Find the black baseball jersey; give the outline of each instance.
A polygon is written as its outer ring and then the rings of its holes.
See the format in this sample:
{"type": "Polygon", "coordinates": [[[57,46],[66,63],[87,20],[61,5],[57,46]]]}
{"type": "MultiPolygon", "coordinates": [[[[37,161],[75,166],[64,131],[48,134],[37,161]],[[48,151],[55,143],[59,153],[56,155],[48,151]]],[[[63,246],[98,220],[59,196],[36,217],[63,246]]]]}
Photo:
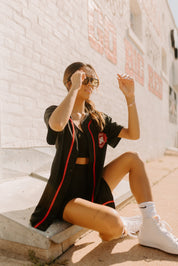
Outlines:
{"type": "MultiPolygon", "coordinates": [[[[45,231],[48,227],[58,216],[57,214],[62,206],[64,200],[64,196],[68,193],[68,189],[70,185],[72,173],[74,168],[76,159],[79,153],[78,146],[77,128],[71,118],[69,120],[63,131],[57,132],[51,129],[48,123],[50,116],[57,106],[49,106],[45,112],[44,119],[48,129],[47,136],[47,143],[56,146],[56,153],[52,164],[50,176],[44,191],[38,204],[30,220],[32,226],[38,229],[45,231]]],[[[81,124],[82,129],[87,138],[89,149],[89,158],[88,173],[91,177],[91,181],[88,187],[88,193],[89,193],[91,202],[95,202],[100,192],[100,186],[102,179],[102,172],[104,164],[107,146],[107,143],[114,148],[120,140],[118,135],[123,127],[112,121],[111,117],[104,114],[105,124],[104,130],[101,133],[95,120],[92,120],[91,116],[87,114],[81,124]]],[[[115,203],[107,202],[103,204],[113,207],[115,203]]]]}

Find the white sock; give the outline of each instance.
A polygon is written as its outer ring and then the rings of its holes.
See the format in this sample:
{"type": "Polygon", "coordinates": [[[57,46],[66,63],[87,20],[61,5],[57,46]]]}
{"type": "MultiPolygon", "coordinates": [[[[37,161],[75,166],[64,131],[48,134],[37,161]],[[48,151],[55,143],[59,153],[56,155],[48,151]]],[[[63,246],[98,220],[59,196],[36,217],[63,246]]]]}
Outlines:
{"type": "Polygon", "coordinates": [[[152,217],[157,215],[156,209],[155,207],[155,203],[151,201],[147,201],[149,202],[144,202],[138,205],[142,214],[144,220],[144,218],[151,218],[152,218],[152,217]]]}

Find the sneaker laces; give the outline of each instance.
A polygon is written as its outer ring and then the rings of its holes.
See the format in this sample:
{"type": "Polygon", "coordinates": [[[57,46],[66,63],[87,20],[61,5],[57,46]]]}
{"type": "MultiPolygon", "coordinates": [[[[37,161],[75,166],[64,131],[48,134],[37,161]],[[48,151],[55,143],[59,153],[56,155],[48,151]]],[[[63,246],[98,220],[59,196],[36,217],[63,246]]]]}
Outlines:
{"type": "Polygon", "coordinates": [[[178,238],[172,234],[172,228],[166,221],[162,220],[161,219],[159,215],[153,217],[157,222],[162,230],[173,240],[177,242],[178,242],[178,238]]]}
{"type": "Polygon", "coordinates": [[[139,230],[142,223],[142,217],[140,216],[133,216],[131,217],[119,217],[122,219],[125,229],[125,230],[122,236],[123,237],[127,236],[127,235],[134,238],[137,238],[137,235],[136,234],[139,230]]]}

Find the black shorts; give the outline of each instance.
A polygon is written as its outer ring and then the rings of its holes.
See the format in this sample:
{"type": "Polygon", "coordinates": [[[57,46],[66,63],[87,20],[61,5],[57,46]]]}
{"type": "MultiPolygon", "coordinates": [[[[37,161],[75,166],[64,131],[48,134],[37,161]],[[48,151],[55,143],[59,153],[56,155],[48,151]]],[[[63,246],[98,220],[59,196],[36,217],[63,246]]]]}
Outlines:
{"type": "MultiPolygon", "coordinates": [[[[88,165],[82,165],[76,164],[73,172],[71,182],[69,188],[67,192],[67,195],[64,196],[64,200],[61,208],[60,209],[58,215],[61,220],[63,216],[63,212],[66,205],[69,201],[75,198],[82,198],[91,201],[91,194],[89,194],[88,189],[88,182],[90,182],[88,175],[88,165]]],[[[93,202],[115,208],[115,206],[112,193],[107,183],[104,179],[105,178],[101,178],[100,182],[100,186],[98,190],[99,191],[95,197],[95,201],[93,202]]]]}

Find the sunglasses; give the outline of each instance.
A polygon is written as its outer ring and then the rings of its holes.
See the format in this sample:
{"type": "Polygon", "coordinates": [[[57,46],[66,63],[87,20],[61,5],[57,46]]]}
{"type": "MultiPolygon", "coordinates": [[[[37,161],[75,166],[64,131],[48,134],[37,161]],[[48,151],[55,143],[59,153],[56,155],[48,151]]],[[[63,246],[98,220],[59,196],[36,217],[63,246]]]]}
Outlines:
{"type": "Polygon", "coordinates": [[[95,78],[90,77],[86,77],[83,81],[82,84],[84,85],[88,85],[90,82],[90,86],[91,85],[97,88],[99,85],[99,80],[95,78]]]}
{"type": "MultiPolygon", "coordinates": [[[[90,83],[93,87],[97,88],[99,85],[99,80],[95,78],[90,77],[86,77],[83,81],[82,84],[84,85],[88,85],[90,83]]],[[[66,83],[72,80],[68,79],[68,81],[66,83]]]]}

